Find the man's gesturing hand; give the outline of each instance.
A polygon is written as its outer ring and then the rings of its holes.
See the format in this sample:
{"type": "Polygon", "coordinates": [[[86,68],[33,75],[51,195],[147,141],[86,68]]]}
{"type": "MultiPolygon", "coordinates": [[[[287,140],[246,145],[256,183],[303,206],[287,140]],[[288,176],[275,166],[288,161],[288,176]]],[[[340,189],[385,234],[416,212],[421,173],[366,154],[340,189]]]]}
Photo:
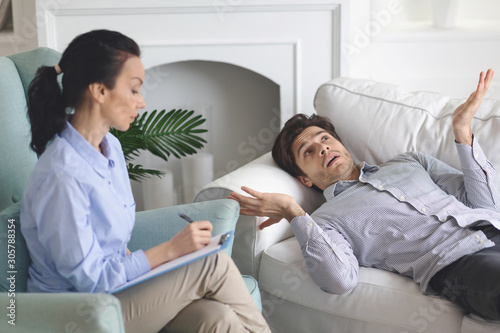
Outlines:
{"type": "Polygon", "coordinates": [[[261,230],[278,222],[284,218],[290,221],[295,217],[301,215],[305,215],[305,213],[302,209],[291,196],[285,194],[275,193],[262,193],[254,190],[244,186],[241,189],[253,197],[246,196],[233,192],[227,197],[238,201],[240,205],[240,213],[244,215],[257,216],[264,216],[269,218],[259,226],[261,230]]]}
{"type": "Polygon", "coordinates": [[[464,103],[457,107],[453,115],[453,129],[455,137],[455,141],[458,143],[472,145],[472,139],[471,124],[473,117],[481,104],[492,80],[494,73],[493,69],[489,69],[486,74],[481,71],[478,85],[476,91],[474,91],[464,103]]]}

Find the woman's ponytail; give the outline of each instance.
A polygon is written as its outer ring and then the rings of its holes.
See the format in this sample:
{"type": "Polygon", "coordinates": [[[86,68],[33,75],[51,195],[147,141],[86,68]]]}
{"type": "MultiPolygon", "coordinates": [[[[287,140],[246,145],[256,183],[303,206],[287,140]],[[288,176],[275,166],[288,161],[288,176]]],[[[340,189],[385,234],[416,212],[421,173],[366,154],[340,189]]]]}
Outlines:
{"type": "Polygon", "coordinates": [[[60,87],[57,78],[58,73],[56,67],[41,66],[38,70],[35,77],[28,87],[28,114],[31,127],[32,140],[31,138],[30,148],[39,155],[43,153],[47,144],[53,137],[64,129],[67,117],[60,87]]]}

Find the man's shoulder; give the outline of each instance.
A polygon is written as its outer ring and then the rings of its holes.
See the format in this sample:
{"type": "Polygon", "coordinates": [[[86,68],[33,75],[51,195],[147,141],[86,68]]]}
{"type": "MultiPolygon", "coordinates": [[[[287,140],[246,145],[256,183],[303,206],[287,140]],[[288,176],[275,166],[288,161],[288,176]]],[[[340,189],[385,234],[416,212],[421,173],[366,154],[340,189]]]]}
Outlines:
{"type": "Polygon", "coordinates": [[[397,155],[379,166],[378,177],[389,177],[393,178],[403,174],[411,173],[419,169],[425,169],[427,165],[431,163],[436,159],[430,155],[414,151],[409,151],[397,155]]]}
{"type": "Polygon", "coordinates": [[[406,151],[408,152],[401,153],[395,156],[391,159],[386,162],[387,163],[413,163],[415,162],[420,163],[423,161],[431,159],[437,159],[431,155],[424,153],[416,151],[406,151]]]}

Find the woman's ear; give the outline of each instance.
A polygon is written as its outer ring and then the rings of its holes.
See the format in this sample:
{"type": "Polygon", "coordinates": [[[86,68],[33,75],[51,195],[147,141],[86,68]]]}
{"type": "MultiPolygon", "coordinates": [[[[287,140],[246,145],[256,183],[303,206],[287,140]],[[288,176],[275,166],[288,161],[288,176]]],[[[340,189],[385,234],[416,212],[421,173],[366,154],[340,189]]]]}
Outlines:
{"type": "Polygon", "coordinates": [[[297,179],[304,185],[308,187],[312,187],[314,185],[312,181],[308,178],[303,176],[297,176],[297,179]]]}
{"type": "Polygon", "coordinates": [[[103,103],[105,99],[106,93],[106,88],[104,84],[99,82],[94,82],[96,83],[91,83],[88,87],[92,99],[99,103],[103,103]]]}

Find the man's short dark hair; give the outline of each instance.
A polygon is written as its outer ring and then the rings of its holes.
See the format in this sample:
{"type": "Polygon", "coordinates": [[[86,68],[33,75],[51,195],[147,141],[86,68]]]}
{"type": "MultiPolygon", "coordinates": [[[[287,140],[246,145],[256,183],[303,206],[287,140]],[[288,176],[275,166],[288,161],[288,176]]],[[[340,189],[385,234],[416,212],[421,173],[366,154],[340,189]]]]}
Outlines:
{"type": "Polygon", "coordinates": [[[297,165],[291,147],[295,138],[307,128],[313,126],[320,127],[333,136],[336,140],[341,141],[335,130],[334,126],[328,118],[314,114],[311,117],[304,114],[296,114],[285,123],[285,125],[276,138],[272,150],[272,156],[276,163],[284,170],[294,177],[305,176],[302,170],[297,165]]]}

